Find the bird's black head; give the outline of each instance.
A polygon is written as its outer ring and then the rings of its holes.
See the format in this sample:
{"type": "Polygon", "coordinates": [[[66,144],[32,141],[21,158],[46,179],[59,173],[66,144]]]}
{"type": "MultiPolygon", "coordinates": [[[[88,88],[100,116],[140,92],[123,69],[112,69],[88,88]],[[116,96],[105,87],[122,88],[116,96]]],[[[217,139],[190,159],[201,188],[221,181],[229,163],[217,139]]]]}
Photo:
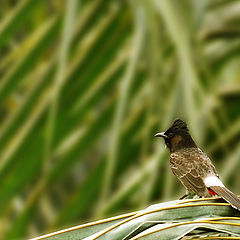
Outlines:
{"type": "Polygon", "coordinates": [[[166,132],[158,133],[154,136],[157,137],[163,137],[165,141],[166,146],[169,148],[170,152],[173,152],[179,150],[183,148],[188,148],[197,147],[195,143],[189,133],[189,131],[185,122],[180,119],[176,119],[170,127],[170,128],[165,131],[166,132]]]}

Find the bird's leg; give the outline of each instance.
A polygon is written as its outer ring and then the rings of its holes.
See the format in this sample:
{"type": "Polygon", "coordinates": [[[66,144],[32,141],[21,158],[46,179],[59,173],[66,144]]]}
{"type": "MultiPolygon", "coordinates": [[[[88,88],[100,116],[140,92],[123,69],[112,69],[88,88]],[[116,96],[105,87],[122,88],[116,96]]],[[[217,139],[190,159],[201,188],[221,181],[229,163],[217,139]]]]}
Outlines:
{"type": "Polygon", "coordinates": [[[186,198],[187,199],[192,199],[194,197],[195,193],[194,193],[187,191],[186,192],[183,196],[178,199],[181,200],[182,200],[186,198]]]}
{"type": "Polygon", "coordinates": [[[178,199],[181,200],[185,199],[188,195],[187,193],[185,194],[181,197],[178,199]]]}
{"type": "Polygon", "coordinates": [[[183,196],[178,199],[181,200],[182,200],[189,196],[190,193],[187,189],[186,192],[183,196]]]}

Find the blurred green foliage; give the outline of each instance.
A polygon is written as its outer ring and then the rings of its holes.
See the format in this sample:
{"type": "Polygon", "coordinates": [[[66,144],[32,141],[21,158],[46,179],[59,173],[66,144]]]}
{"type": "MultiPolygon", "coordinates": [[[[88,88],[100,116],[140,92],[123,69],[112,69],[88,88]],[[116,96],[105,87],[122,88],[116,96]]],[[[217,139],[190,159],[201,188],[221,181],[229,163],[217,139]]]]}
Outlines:
{"type": "Polygon", "coordinates": [[[1,2],[0,15],[0,198],[0,222],[1,226],[0,239],[15,239],[34,236],[75,224],[142,208],[154,202],[178,198],[185,191],[168,169],[168,153],[160,141],[153,138],[154,133],[167,128],[173,119],[180,117],[187,121],[194,138],[201,148],[211,156],[223,180],[230,189],[239,194],[240,137],[240,38],[240,2],[232,0],[182,0],[148,0],[57,0],[47,1],[23,0],[19,1],[5,0],[1,2]]]}

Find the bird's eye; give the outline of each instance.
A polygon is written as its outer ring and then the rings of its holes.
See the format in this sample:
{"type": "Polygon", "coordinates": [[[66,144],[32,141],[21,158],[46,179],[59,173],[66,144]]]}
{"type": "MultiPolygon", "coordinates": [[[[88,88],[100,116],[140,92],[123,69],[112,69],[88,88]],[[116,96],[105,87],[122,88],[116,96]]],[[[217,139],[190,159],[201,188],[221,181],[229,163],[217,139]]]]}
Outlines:
{"type": "Polygon", "coordinates": [[[173,133],[169,133],[168,136],[169,138],[173,137],[173,133]]]}

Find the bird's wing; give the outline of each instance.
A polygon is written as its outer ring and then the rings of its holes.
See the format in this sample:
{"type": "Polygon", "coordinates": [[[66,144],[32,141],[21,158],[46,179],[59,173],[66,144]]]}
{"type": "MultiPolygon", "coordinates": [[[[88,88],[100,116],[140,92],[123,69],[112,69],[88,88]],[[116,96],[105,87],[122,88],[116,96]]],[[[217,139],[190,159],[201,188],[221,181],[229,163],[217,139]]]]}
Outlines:
{"type": "Polygon", "coordinates": [[[194,161],[194,157],[196,160],[196,157],[194,153],[188,152],[175,152],[170,155],[170,165],[173,172],[187,189],[188,191],[193,192],[199,195],[200,196],[209,196],[209,194],[205,185],[203,179],[201,172],[199,171],[199,167],[196,161],[194,161]]]}

